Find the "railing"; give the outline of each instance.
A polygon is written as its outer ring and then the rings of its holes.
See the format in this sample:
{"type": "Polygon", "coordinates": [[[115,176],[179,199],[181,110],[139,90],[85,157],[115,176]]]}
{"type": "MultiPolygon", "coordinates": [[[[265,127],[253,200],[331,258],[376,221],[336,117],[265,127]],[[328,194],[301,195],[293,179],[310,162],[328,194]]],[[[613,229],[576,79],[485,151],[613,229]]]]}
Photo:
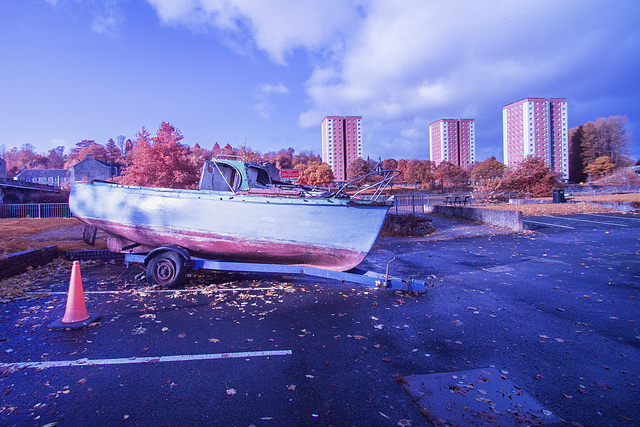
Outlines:
{"type": "Polygon", "coordinates": [[[640,193],[640,186],[636,185],[609,185],[607,186],[596,187],[590,188],[574,188],[568,187],[564,189],[565,196],[575,197],[580,196],[591,196],[612,194],[627,193],[640,193]]]}
{"type": "MultiPolygon", "coordinates": [[[[394,196],[394,206],[391,208],[390,213],[401,214],[410,214],[421,216],[425,214],[424,205],[442,205],[453,204],[470,205],[473,201],[472,193],[468,192],[460,193],[430,194],[407,194],[394,196]],[[465,197],[467,197],[466,203],[464,203],[465,197]]],[[[640,193],[640,186],[636,185],[611,185],[588,188],[579,187],[575,188],[568,187],[564,189],[564,193],[565,197],[591,196],[624,193],[640,193]]],[[[507,203],[512,199],[517,198],[516,194],[508,192],[496,198],[497,201],[507,203]]],[[[549,194],[550,199],[553,194],[549,194]]]]}
{"type": "Polygon", "coordinates": [[[65,218],[72,217],[68,203],[44,203],[40,204],[0,204],[0,218],[65,218]]]}
{"type": "Polygon", "coordinates": [[[425,214],[424,205],[462,204],[466,197],[466,204],[470,204],[472,199],[471,197],[471,193],[466,192],[464,193],[428,194],[402,195],[394,195],[394,206],[390,212],[397,214],[410,214],[420,216],[425,214]]]}
{"type": "Polygon", "coordinates": [[[60,187],[55,185],[42,184],[38,183],[34,183],[27,181],[16,180],[7,178],[0,178],[0,186],[9,187],[34,189],[52,192],[60,192],[60,187]]]}

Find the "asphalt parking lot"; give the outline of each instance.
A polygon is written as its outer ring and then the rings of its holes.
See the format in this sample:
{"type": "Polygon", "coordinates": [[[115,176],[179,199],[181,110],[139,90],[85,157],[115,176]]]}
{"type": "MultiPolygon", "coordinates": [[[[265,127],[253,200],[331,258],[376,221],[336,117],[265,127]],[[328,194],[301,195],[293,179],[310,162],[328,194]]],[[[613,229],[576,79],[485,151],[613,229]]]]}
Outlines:
{"type": "Polygon", "coordinates": [[[452,397],[478,402],[480,388],[453,387],[422,400],[408,392],[407,380],[423,377],[426,384],[441,373],[495,372],[539,404],[545,411],[532,421],[502,414],[485,398],[487,409],[463,419],[470,425],[550,424],[596,426],[640,424],[640,305],[640,216],[620,214],[525,218],[530,231],[519,234],[494,234],[456,239],[379,239],[363,266],[381,273],[390,260],[393,275],[432,277],[433,285],[424,295],[408,294],[308,277],[248,274],[197,273],[186,288],[175,291],[149,290],[134,282],[138,267],[84,264],[82,274],[88,310],[103,316],[98,325],[75,331],[50,331],[46,326],[63,315],[69,277],[43,285],[50,293],[0,305],[1,398],[0,421],[3,425],[236,425],[240,426],[323,425],[432,425],[446,425],[447,410],[454,420],[452,397]],[[439,416],[429,402],[440,405],[439,416]]]}

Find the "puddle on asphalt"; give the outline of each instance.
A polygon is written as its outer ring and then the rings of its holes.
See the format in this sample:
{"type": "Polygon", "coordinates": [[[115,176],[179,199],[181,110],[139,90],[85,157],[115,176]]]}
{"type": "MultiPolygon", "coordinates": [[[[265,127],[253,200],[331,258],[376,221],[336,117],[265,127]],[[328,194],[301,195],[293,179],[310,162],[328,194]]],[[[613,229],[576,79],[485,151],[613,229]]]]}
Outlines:
{"type": "Polygon", "coordinates": [[[463,425],[484,426],[506,426],[541,425],[562,422],[561,418],[540,405],[534,397],[528,394],[510,380],[507,372],[490,368],[465,371],[406,376],[404,387],[427,416],[431,422],[437,426],[463,425]]]}

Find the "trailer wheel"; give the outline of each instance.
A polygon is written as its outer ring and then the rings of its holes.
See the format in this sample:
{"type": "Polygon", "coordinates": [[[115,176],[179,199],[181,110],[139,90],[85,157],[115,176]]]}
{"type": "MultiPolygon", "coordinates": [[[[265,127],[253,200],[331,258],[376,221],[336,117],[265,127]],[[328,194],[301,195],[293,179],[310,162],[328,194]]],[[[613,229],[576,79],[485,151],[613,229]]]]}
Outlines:
{"type": "Polygon", "coordinates": [[[183,281],[186,275],[185,261],[183,257],[176,252],[170,250],[161,252],[153,256],[148,262],[146,271],[147,281],[149,285],[158,285],[164,287],[172,287],[179,286],[183,281]]]}

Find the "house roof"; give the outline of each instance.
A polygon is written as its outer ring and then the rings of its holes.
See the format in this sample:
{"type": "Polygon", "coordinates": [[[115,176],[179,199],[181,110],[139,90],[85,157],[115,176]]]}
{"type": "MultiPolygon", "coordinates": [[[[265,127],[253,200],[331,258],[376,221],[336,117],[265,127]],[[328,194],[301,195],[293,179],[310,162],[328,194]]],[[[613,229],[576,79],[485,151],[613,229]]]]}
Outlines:
{"type": "Polygon", "coordinates": [[[23,169],[15,175],[15,179],[28,178],[38,178],[61,177],[68,176],[70,171],[67,169],[23,169]]]}
{"type": "Polygon", "coordinates": [[[125,165],[119,163],[115,163],[109,162],[103,160],[99,160],[94,158],[89,154],[87,154],[87,156],[82,160],[77,163],[73,166],[71,167],[72,169],[79,165],[80,164],[86,162],[97,162],[102,165],[108,167],[116,167],[120,168],[125,165]]]}

